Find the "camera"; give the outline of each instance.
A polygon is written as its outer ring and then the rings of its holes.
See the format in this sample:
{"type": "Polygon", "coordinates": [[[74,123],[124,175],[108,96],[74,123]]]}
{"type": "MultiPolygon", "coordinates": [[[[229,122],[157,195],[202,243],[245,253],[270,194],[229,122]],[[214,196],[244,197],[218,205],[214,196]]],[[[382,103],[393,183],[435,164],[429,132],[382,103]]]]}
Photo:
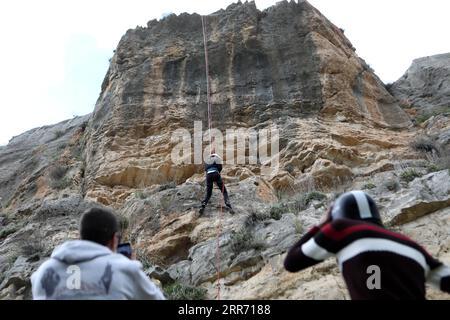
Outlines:
{"type": "Polygon", "coordinates": [[[130,259],[132,258],[132,248],[130,243],[121,243],[123,244],[119,244],[117,249],[117,253],[119,253],[125,256],[130,259]]]}

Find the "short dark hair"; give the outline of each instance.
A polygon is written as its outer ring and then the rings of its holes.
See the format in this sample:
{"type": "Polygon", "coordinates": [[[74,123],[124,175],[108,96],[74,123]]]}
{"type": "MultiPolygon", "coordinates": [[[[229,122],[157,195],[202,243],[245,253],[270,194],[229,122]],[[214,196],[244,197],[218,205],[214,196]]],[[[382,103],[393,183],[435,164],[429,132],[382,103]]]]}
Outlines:
{"type": "Polygon", "coordinates": [[[106,246],[108,243],[119,230],[119,226],[118,221],[114,213],[108,209],[100,208],[91,208],[84,212],[81,218],[80,223],[80,237],[82,240],[86,240],[94,242],[106,246]]]}

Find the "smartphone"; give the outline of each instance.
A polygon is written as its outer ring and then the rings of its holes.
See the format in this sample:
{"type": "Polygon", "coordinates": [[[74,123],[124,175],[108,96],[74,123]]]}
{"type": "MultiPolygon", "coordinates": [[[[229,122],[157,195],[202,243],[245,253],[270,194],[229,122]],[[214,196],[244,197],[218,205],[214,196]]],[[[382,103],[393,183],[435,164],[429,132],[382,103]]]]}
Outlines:
{"type": "Polygon", "coordinates": [[[117,249],[117,253],[119,253],[129,258],[130,260],[132,257],[132,248],[130,243],[121,243],[123,244],[119,244],[117,249]]]}

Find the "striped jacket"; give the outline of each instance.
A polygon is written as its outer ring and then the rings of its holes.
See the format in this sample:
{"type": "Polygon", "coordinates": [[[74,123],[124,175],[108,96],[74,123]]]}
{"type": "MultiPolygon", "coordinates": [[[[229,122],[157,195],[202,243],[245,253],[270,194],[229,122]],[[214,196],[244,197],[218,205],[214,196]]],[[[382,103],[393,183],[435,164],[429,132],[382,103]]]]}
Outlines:
{"type": "Polygon", "coordinates": [[[425,299],[425,283],[428,282],[435,285],[443,291],[450,293],[450,268],[433,258],[424,248],[405,236],[389,231],[378,225],[358,220],[339,219],[320,227],[314,227],[293,246],[288,253],[284,263],[286,270],[296,272],[314,265],[334,255],[336,258],[352,299],[425,299]],[[372,275],[375,275],[375,270],[379,270],[379,287],[370,285],[372,275]]]}

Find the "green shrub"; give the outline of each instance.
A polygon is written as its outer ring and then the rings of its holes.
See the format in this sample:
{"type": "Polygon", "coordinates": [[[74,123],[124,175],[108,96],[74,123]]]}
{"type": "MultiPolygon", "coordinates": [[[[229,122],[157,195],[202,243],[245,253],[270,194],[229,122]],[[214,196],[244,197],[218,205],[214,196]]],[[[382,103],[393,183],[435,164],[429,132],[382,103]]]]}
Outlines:
{"type": "Polygon", "coordinates": [[[252,249],[256,249],[257,250],[262,249],[263,245],[262,243],[256,241],[250,229],[246,227],[245,227],[240,230],[232,235],[231,240],[231,248],[233,252],[237,255],[241,252],[247,251],[252,249]]]}
{"type": "Polygon", "coordinates": [[[376,188],[376,185],[373,183],[368,183],[363,186],[363,190],[370,190],[376,188]]]}
{"type": "Polygon", "coordinates": [[[437,116],[442,114],[446,115],[450,114],[450,106],[445,106],[437,109],[432,112],[425,113],[420,115],[416,117],[416,122],[419,124],[421,124],[425,122],[429,119],[434,116],[437,116]]]}
{"type": "Polygon", "coordinates": [[[15,197],[11,197],[10,199],[6,201],[3,207],[3,208],[7,208],[11,206],[13,202],[14,198],[15,197]]]}
{"type": "Polygon", "coordinates": [[[119,221],[120,229],[122,234],[128,229],[129,225],[129,219],[127,217],[121,216],[120,215],[119,221]]]}
{"type": "Polygon", "coordinates": [[[416,120],[416,123],[421,124],[425,122],[433,116],[432,114],[423,114],[418,116],[417,116],[415,120],[416,120]]]}
{"type": "Polygon", "coordinates": [[[30,170],[34,170],[39,164],[39,159],[35,156],[33,156],[27,160],[24,166],[26,168],[30,170]]]}
{"type": "Polygon", "coordinates": [[[136,191],[134,194],[136,198],[143,200],[147,198],[148,196],[147,194],[142,191],[136,191]]]}
{"type": "Polygon", "coordinates": [[[434,151],[438,152],[438,148],[435,143],[430,137],[426,136],[420,136],[414,140],[410,145],[414,150],[422,152],[428,152],[430,153],[434,151]]]}
{"type": "Polygon", "coordinates": [[[441,170],[441,169],[438,165],[434,164],[431,164],[427,166],[427,172],[430,173],[437,172],[441,170]]]}
{"type": "Polygon", "coordinates": [[[234,233],[231,240],[231,244],[233,252],[237,253],[248,250],[252,247],[253,237],[253,236],[249,230],[245,228],[242,229],[236,233],[234,233]]]}
{"type": "Polygon", "coordinates": [[[41,237],[37,237],[37,238],[27,240],[21,247],[21,253],[26,257],[34,256],[36,255],[40,257],[43,256],[43,255],[45,251],[45,247],[43,239],[41,237]]]}
{"type": "Polygon", "coordinates": [[[186,285],[177,282],[164,287],[165,296],[169,300],[205,300],[206,296],[207,290],[203,288],[186,285]]]}
{"type": "Polygon", "coordinates": [[[289,208],[296,212],[306,210],[312,201],[322,201],[326,199],[326,195],[322,193],[314,191],[315,192],[310,192],[302,195],[296,198],[293,202],[289,208]]]}
{"type": "Polygon", "coordinates": [[[400,189],[400,185],[396,179],[387,179],[383,184],[384,187],[388,190],[394,192],[399,190],[400,189]]]}
{"type": "MultiPolygon", "coordinates": [[[[167,264],[167,263],[162,256],[151,256],[147,254],[141,249],[136,249],[135,251],[136,259],[140,262],[142,263],[144,271],[152,267],[157,266],[162,267],[160,268],[166,269],[171,266],[167,264]]],[[[130,242],[133,243],[135,242],[136,235],[131,235],[130,238],[130,242]]]]}
{"type": "Polygon", "coordinates": [[[54,132],[54,136],[56,140],[57,139],[63,136],[64,134],[64,132],[62,130],[58,130],[54,132]]]}
{"type": "Polygon", "coordinates": [[[247,223],[251,225],[256,222],[262,222],[271,219],[271,217],[269,213],[265,212],[260,212],[254,208],[250,208],[249,210],[249,214],[248,221],[251,221],[247,223]]]}
{"type": "Polygon", "coordinates": [[[305,195],[304,199],[304,203],[306,207],[310,204],[310,202],[314,201],[314,200],[318,201],[322,201],[326,199],[326,195],[322,193],[314,191],[315,192],[311,192],[305,195]]]}
{"type": "Polygon", "coordinates": [[[294,224],[295,229],[296,233],[300,235],[301,234],[302,234],[304,230],[300,220],[299,219],[295,219],[294,224]]]}
{"type": "Polygon", "coordinates": [[[66,174],[68,170],[68,167],[64,165],[54,165],[50,170],[50,178],[54,180],[59,180],[63,178],[66,174]]]}
{"type": "Polygon", "coordinates": [[[171,181],[173,182],[169,182],[162,185],[158,188],[158,192],[164,191],[169,189],[173,189],[177,186],[175,182],[171,181]]]}
{"type": "Polygon", "coordinates": [[[159,204],[159,208],[164,211],[168,211],[171,206],[173,202],[173,196],[169,195],[163,195],[160,199],[159,204]]]}
{"type": "Polygon", "coordinates": [[[14,252],[8,255],[7,256],[7,262],[9,265],[13,265],[19,256],[20,256],[19,252],[14,252]]]}
{"type": "Polygon", "coordinates": [[[26,257],[28,257],[37,254],[39,256],[42,248],[40,247],[36,247],[33,243],[29,242],[31,243],[26,244],[21,247],[21,253],[26,257]]]}
{"type": "Polygon", "coordinates": [[[418,173],[416,170],[412,169],[407,169],[400,174],[400,178],[404,181],[406,182],[410,182],[414,180],[414,179],[422,176],[422,174],[418,173]]]}
{"type": "Polygon", "coordinates": [[[49,175],[51,180],[50,182],[50,186],[54,189],[58,190],[62,190],[68,187],[72,184],[72,181],[67,177],[66,176],[67,170],[68,172],[68,167],[64,165],[54,165],[50,170],[49,175]]]}
{"type": "Polygon", "coordinates": [[[153,266],[154,264],[143,251],[138,249],[137,251],[136,249],[136,259],[140,262],[142,263],[144,271],[145,270],[146,270],[153,266]]]}
{"type": "Polygon", "coordinates": [[[436,161],[436,165],[439,169],[440,170],[450,169],[450,154],[449,156],[450,151],[450,149],[444,156],[440,156],[436,161]]]}
{"type": "Polygon", "coordinates": [[[286,189],[276,189],[276,196],[279,201],[283,201],[287,195],[288,193],[286,189]]]}
{"type": "Polygon", "coordinates": [[[320,192],[314,191],[295,196],[290,202],[285,202],[287,199],[284,200],[275,204],[271,207],[269,212],[270,218],[276,220],[280,220],[283,214],[287,212],[292,212],[296,213],[300,211],[306,210],[313,201],[322,201],[327,199],[327,196],[320,192]]]}
{"type": "Polygon", "coordinates": [[[83,149],[82,145],[76,145],[72,150],[71,152],[74,159],[81,162],[82,160],[83,162],[83,149]]]}
{"type": "Polygon", "coordinates": [[[57,180],[53,180],[50,182],[50,186],[54,189],[59,190],[63,190],[70,186],[72,183],[72,182],[68,177],[64,177],[64,178],[57,180]]]}
{"type": "Polygon", "coordinates": [[[269,213],[270,218],[275,220],[279,220],[283,217],[282,216],[286,211],[286,207],[284,204],[280,203],[277,203],[271,206],[269,213]]]}
{"type": "Polygon", "coordinates": [[[10,225],[12,226],[7,226],[1,230],[0,231],[0,239],[2,239],[6,238],[10,235],[18,231],[18,227],[14,225],[10,225]]]}

